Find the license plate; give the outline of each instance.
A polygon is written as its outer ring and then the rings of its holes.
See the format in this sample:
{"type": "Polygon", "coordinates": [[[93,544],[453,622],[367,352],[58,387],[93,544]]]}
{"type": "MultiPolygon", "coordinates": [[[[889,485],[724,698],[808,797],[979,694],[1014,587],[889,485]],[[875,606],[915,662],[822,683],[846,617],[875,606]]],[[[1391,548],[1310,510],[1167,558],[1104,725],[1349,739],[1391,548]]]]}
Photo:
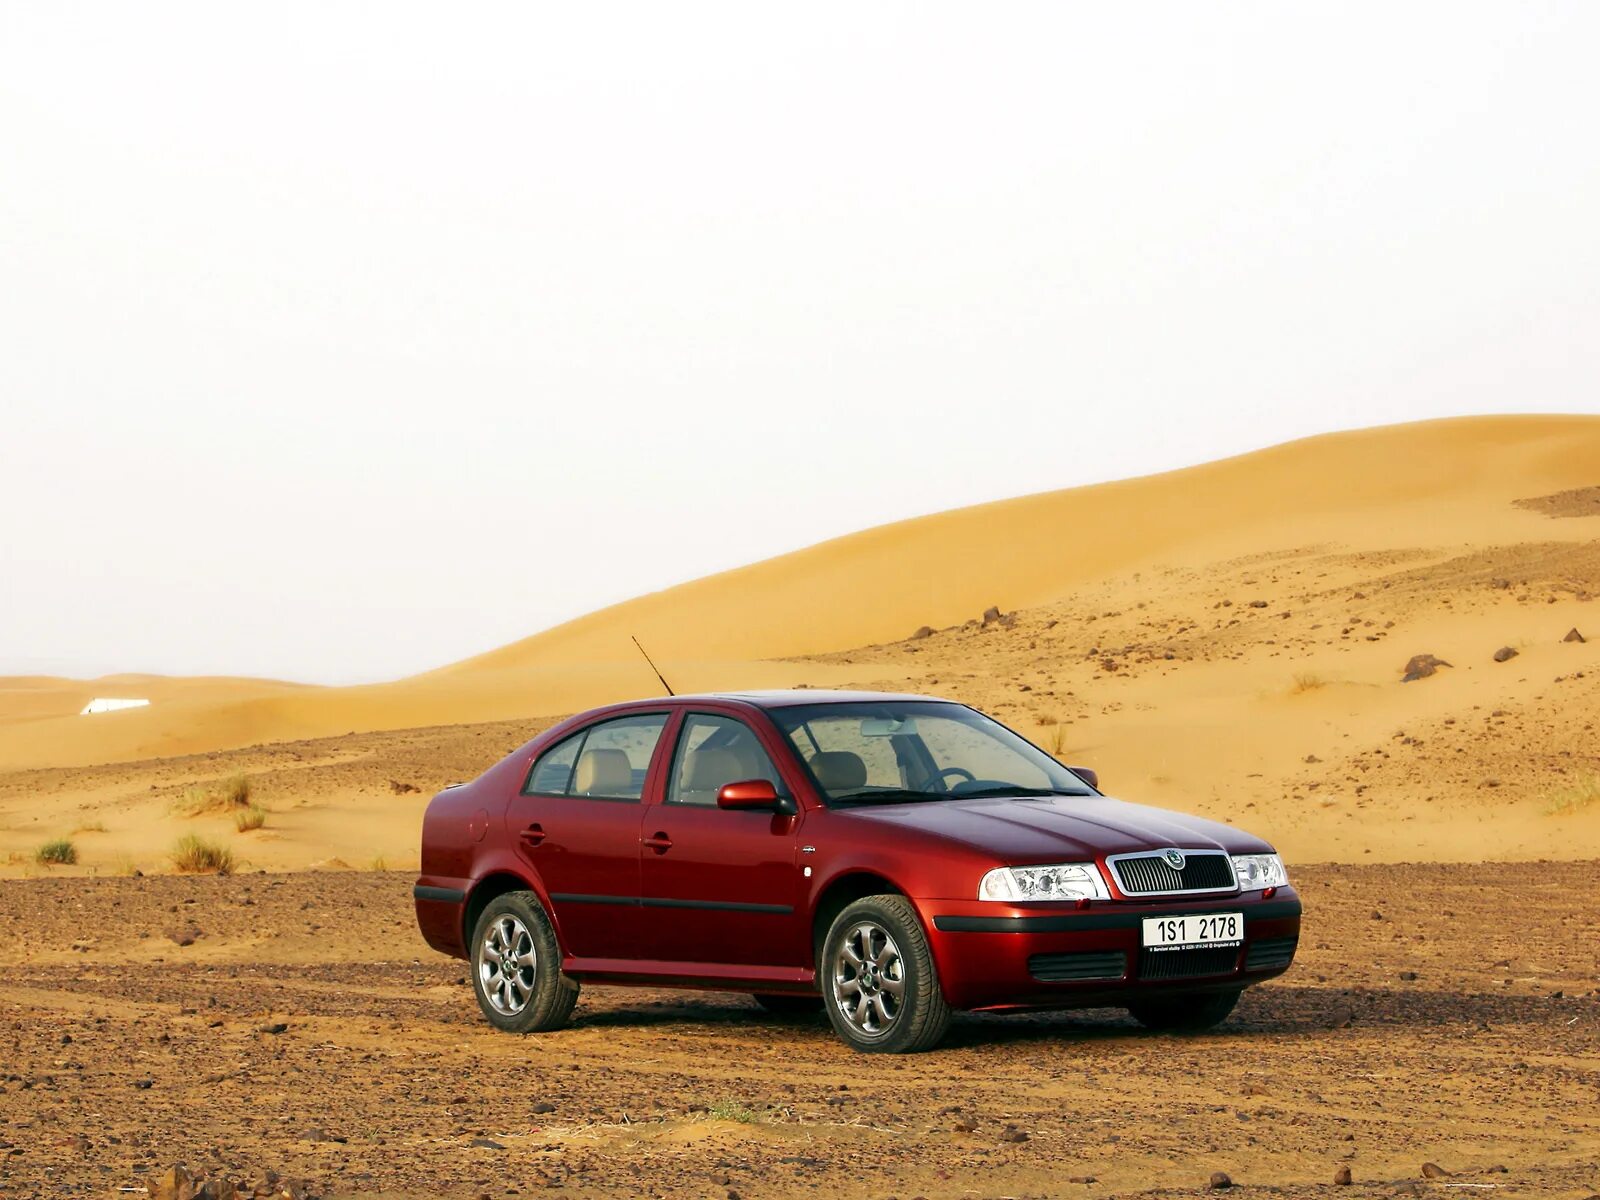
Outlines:
{"type": "Polygon", "coordinates": [[[1243,942],[1244,914],[1236,912],[1196,913],[1143,919],[1142,944],[1145,949],[1167,950],[1237,946],[1243,942]]]}

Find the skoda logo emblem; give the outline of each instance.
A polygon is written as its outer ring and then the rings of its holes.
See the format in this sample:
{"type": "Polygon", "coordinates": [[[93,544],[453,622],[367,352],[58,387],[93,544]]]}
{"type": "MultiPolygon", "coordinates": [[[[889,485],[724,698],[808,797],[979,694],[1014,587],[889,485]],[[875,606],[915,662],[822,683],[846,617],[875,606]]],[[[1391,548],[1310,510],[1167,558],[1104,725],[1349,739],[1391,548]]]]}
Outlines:
{"type": "Polygon", "coordinates": [[[1186,861],[1185,856],[1181,850],[1174,848],[1168,848],[1162,852],[1163,857],[1167,864],[1176,871],[1183,871],[1186,861]]]}

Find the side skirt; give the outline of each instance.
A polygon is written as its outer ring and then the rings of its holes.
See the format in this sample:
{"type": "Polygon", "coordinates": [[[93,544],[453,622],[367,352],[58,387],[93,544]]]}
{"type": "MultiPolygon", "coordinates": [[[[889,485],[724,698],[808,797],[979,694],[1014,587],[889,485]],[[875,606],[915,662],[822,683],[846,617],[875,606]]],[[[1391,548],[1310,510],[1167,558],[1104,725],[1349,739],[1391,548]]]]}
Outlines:
{"type": "Polygon", "coordinates": [[[815,973],[811,968],[778,967],[741,964],[715,964],[660,960],[585,958],[569,956],[563,962],[563,971],[577,979],[587,981],[700,990],[810,994],[816,992],[815,973]]]}

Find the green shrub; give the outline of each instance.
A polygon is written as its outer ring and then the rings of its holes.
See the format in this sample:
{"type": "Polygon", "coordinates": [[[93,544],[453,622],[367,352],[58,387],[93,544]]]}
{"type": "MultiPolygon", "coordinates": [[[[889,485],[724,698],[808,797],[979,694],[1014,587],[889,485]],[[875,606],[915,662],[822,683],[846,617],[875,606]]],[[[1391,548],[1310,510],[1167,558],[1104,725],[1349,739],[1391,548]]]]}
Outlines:
{"type": "Polygon", "coordinates": [[[75,845],[68,839],[62,838],[47,842],[39,847],[35,854],[35,862],[44,865],[73,865],[78,861],[75,845]]]}
{"type": "Polygon", "coordinates": [[[1568,785],[1550,791],[1545,794],[1545,811],[1547,815],[1558,816],[1571,815],[1588,808],[1600,801],[1600,774],[1589,774],[1568,785]]]}

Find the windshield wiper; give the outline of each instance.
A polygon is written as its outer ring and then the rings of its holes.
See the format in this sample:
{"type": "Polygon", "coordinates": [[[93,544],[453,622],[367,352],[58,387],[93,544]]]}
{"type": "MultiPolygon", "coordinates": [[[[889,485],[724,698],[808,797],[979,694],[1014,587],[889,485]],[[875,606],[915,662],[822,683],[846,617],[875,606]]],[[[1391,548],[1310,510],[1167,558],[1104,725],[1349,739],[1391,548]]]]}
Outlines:
{"type": "Polygon", "coordinates": [[[989,798],[1007,796],[1025,797],[1068,796],[1085,797],[1094,794],[1086,790],[1020,787],[1006,785],[953,792],[950,797],[955,799],[976,798],[989,798]]]}
{"type": "Polygon", "coordinates": [[[880,802],[897,803],[942,799],[946,797],[942,794],[906,789],[883,788],[857,791],[829,797],[833,802],[839,804],[859,804],[880,802]]]}

